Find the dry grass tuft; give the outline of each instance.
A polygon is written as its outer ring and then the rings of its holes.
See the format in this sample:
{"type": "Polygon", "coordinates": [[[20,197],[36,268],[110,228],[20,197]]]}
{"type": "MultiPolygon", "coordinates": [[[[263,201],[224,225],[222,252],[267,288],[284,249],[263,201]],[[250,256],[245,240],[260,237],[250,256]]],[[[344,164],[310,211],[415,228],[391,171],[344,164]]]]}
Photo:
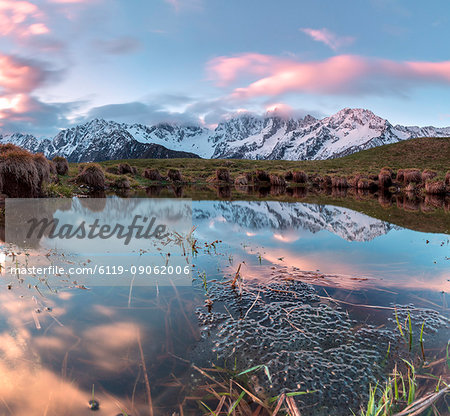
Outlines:
{"type": "Polygon", "coordinates": [[[56,170],[58,175],[67,175],[69,170],[69,165],[66,158],[59,156],[57,156],[53,158],[53,163],[55,164],[56,170]]]}
{"type": "Polygon", "coordinates": [[[53,175],[57,175],[57,172],[56,165],[53,161],[49,160],[48,159],[49,164],[50,174],[53,175]]]}
{"type": "Polygon", "coordinates": [[[348,183],[346,178],[345,177],[341,177],[335,176],[331,178],[331,184],[333,188],[344,189],[344,188],[348,188],[348,183]]]}
{"type": "Polygon", "coordinates": [[[406,192],[416,192],[418,188],[416,183],[412,182],[408,184],[405,189],[406,192]]]}
{"type": "Polygon", "coordinates": [[[235,178],[234,184],[238,186],[247,186],[249,182],[247,176],[245,175],[240,175],[235,178]]]}
{"type": "Polygon", "coordinates": [[[425,184],[425,192],[428,194],[441,195],[445,195],[446,191],[446,189],[444,181],[436,180],[428,180],[425,184]]]}
{"type": "Polygon", "coordinates": [[[181,171],[177,169],[169,169],[167,175],[170,180],[174,182],[181,182],[182,180],[182,178],[181,171]]]}
{"type": "Polygon", "coordinates": [[[392,184],[392,177],[393,173],[391,169],[387,167],[383,167],[378,175],[378,182],[380,187],[385,189],[389,188],[392,184]]]}
{"type": "Polygon", "coordinates": [[[51,163],[42,153],[38,153],[33,155],[34,162],[39,176],[39,180],[41,184],[42,185],[45,181],[45,183],[49,183],[51,178],[51,163]]]}
{"type": "Polygon", "coordinates": [[[436,177],[437,176],[437,172],[434,171],[429,169],[425,169],[421,174],[422,182],[426,183],[427,181],[436,177]]]}
{"type": "Polygon", "coordinates": [[[419,169],[408,169],[404,171],[404,180],[403,180],[405,184],[414,183],[420,183],[422,180],[422,175],[419,169]]]}
{"type": "Polygon", "coordinates": [[[156,181],[161,181],[164,179],[161,175],[158,169],[145,169],[143,173],[143,177],[149,180],[156,181]]]}
{"type": "Polygon", "coordinates": [[[358,184],[359,180],[363,178],[361,174],[356,174],[352,176],[348,179],[348,181],[349,187],[356,188],[358,188],[358,184]]]}
{"type": "Polygon", "coordinates": [[[267,171],[263,170],[256,170],[254,174],[254,180],[257,182],[270,182],[270,176],[267,171]]]}
{"type": "Polygon", "coordinates": [[[332,180],[331,176],[327,175],[321,177],[320,182],[322,187],[328,187],[328,188],[332,186],[332,180]]]}
{"type": "Polygon", "coordinates": [[[293,174],[292,181],[296,183],[306,183],[308,180],[308,175],[303,171],[294,171],[293,174]]]}
{"type": "Polygon", "coordinates": [[[378,187],[375,181],[365,178],[361,178],[358,182],[357,188],[361,190],[376,190],[378,187]]]}
{"type": "Polygon", "coordinates": [[[229,169],[225,168],[217,168],[215,174],[216,181],[222,182],[226,182],[228,183],[232,182],[232,181],[229,169]]]}
{"type": "Polygon", "coordinates": [[[131,187],[129,179],[125,176],[119,176],[113,181],[112,186],[118,189],[130,189],[131,187]]]}
{"type": "Polygon", "coordinates": [[[270,184],[277,187],[283,187],[287,184],[286,183],[283,177],[274,174],[270,174],[270,184]]]}
{"type": "Polygon", "coordinates": [[[0,145],[0,185],[3,193],[10,197],[36,197],[41,196],[43,181],[50,179],[50,167],[47,160],[43,155],[34,155],[27,151],[17,146],[10,144],[0,145]]]}
{"type": "Polygon", "coordinates": [[[95,190],[101,190],[105,189],[105,175],[100,165],[94,163],[90,163],[85,165],[83,169],[75,178],[75,182],[80,183],[86,185],[95,190]]]}
{"type": "Polygon", "coordinates": [[[131,166],[127,163],[122,163],[118,165],[117,169],[117,173],[120,174],[133,174],[133,175],[137,174],[137,170],[136,168],[131,166]]]}
{"type": "Polygon", "coordinates": [[[231,198],[231,189],[230,185],[227,185],[223,186],[218,186],[217,189],[217,195],[218,197],[223,199],[227,199],[231,198]]]}

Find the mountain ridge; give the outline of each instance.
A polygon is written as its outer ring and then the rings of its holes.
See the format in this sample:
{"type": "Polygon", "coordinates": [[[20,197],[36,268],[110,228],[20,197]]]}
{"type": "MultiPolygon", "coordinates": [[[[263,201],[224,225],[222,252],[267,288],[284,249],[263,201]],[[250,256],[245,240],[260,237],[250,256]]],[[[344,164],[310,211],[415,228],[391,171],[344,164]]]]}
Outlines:
{"type": "Polygon", "coordinates": [[[450,137],[450,127],[437,128],[432,126],[425,127],[394,125],[369,110],[345,108],[334,114],[321,120],[309,115],[302,118],[285,118],[274,112],[259,117],[250,113],[243,113],[223,121],[213,130],[200,125],[168,123],[164,122],[149,126],[137,123],[131,124],[94,119],[82,124],[62,130],[52,139],[38,139],[32,135],[16,133],[8,135],[0,135],[0,143],[10,142],[34,152],[43,152],[47,157],[62,156],[73,162],[86,162],[116,159],[141,158],[162,158],[185,157],[258,159],[311,160],[329,159],[343,156],[382,145],[420,137],[450,137]]]}

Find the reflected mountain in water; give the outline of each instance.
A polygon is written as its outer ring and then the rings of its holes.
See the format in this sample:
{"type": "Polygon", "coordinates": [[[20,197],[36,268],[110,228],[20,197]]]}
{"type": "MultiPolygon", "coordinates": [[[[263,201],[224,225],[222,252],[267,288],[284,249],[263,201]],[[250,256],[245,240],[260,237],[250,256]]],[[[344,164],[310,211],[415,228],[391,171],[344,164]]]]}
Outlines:
{"type": "Polygon", "coordinates": [[[392,224],[372,218],[361,213],[345,208],[328,205],[321,205],[302,203],[293,203],[273,201],[202,201],[193,204],[193,221],[212,219],[224,221],[252,230],[270,229],[275,230],[301,229],[316,233],[323,230],[329,231],[348,241],[370,241],[377,237],[384,235],[393,229],[399,228],[392,224]]]}

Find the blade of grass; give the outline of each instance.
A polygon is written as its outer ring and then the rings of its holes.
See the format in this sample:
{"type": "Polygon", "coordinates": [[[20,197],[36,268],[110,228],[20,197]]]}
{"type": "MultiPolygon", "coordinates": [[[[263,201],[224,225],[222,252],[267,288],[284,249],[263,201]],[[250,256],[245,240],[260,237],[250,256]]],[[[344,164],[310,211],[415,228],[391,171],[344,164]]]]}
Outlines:
{"type": "Polygon", "coordinates": [[[234,410],[238,405],[242,399],[245,395],[246,394],[245,391],[242,391],[238,398],[234,403],[232,407],[230,409],[227,415],[229,416],[234,410]]]}
{"type": "Polygon", "coordinates": [[[423,359],[425,362],[425,354],[423,342],[423,336],[425,321],[423,321],[421,329],[420,336],[419,340],[421,348],[423,359]]]}

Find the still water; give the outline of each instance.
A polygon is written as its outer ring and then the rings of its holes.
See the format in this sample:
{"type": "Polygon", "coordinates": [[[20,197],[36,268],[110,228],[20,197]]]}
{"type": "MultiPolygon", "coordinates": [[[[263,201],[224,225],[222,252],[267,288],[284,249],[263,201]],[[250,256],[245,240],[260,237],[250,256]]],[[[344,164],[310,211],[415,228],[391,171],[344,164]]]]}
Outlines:
{"type": "MultiPolygon", "coordinates": [[[[111,286],[81,285],[72,278],[61,279],[56,287],[34,276],[22,275],[14,281],[3,275],[0,296],[0,408],[3,415],[87,415],[93,413],[87,403],[94,399],[99,405],[96,415],[140,415],[205,414],[205,408],[199,407],[196,389],[206,381],[191,365],[210,369],[214,364],[242,371],[256,365],[266,365],[271,375],[269,383],[264,372],[251,380],[250,385],[263,396],[270,397],[288,391],[312,391],[297,400],[303,414],[351,414],[350,409],[358,412],[367,395],[369,384],[381,380],[393,364],[394,354],[411,357],[399,339],[394,318],[395,309],[401,321],[411,314],[415,332],[425,322],[424,343],[428,361],[442,352],[449,337],[448,305],[450,244],[448,234],[413,231],[339,206],[277,201],[217,201],[192,201],[193,236],[197,253],[189,256],[193,279],[189,285],[111,286]],[[229,282],[235,280],[234,290],[229,282]]],[[[15,252],[15,259],[22,263],[36,255],[49,264],[53,261],[48,247],[42,246],[27,252],[15,252]]],[[[11,256],[11,248],[4,244],[3,251],[11,256]]],[[[69,208],[64,215],[75,215],[69,208]]]]}

